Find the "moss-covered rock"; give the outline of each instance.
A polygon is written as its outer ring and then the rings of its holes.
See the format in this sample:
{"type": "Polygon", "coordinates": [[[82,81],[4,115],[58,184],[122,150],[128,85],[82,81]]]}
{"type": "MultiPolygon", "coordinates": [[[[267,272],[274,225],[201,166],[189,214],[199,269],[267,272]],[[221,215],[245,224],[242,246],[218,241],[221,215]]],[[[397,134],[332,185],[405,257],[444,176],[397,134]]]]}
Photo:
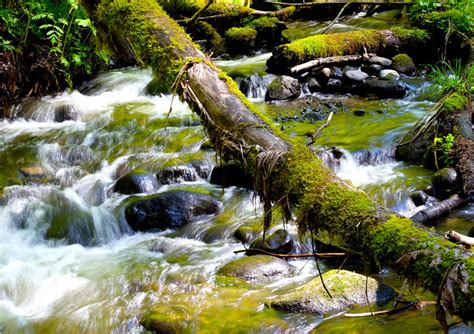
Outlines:
{"type": "Polygon", "coordinates": [[[459,182],[457,173],[455,169],[451,168],[443,168],[435,173],[432,178],[432,182],[433,186],[434,194],[437,198],[445,199],[459,191],[459,182]]]}
{"type": "Polygon", "coordinates": [[[399,49],[410,49],[419,48],[428,42],[428,34],[423,30],[395,28],[394,29],[381,31],[373,30],[365,30],[313,36],[298,40],[291,43],[282,45],[274,49],[272,57],[267,62],[267,67],[270,72],[279,73],[286,72],[289,68],[298,64],[322,57],[337,56],[355,54],[359,54],[364,51],[364,47],[368,52],[373,52],[381,54],[388,53],[392,53],[399,49]]]}
{"type": "Polygon", "coordinates": [[[248,280],[256,280],[277,279],[289,275],[294,268],[282,259],[267,255],[256,255],[254,256],[244,257],[229,263],[222,267],[218,272],[219,275],[241,278],[248,280]]]}
{"type": "MultiPolygon", "coordinates": [[[[263,238],[259,238],[255,240],[250,244],[250,248],[260,249],[271,253],[278,254],[287,254],[293,252],[295,242],[291,234],[287,231],[283,229],[279,229],[270,235],[266,237],[265,242],[263,242],[263,238]]],[[[248,254],[255,252],[247,252],[248,254]]]]}
{"type": "Polygon", "coordinates": [[[406,54],[398,54],[392,58],[392,65],[393,67],[397,72],[409,75],[413,75],[416,71],[416,67],[411,57],[406,54]]]}
{"type": "Polygon", "coordinates": [[[226,46],[228,51],[234,53],[247,53],[251,51],[255,48],[256,44],[257,34],[257,30],[251,27],[234,27],[229,29],[225,32],[226,46]]]}
{"type": "Polygon", "coordinates": [[[154,333],[159,333],[174,334],[183,333],[193,320],[193,317],[185,307],[179,306],[157,305],[152,308],[148,313],[141,318],[141,323],[145,329],[154,333]]]}
{"type": "Polygon", "coordinates": [[[309,282],[268,303],[269,306],[283,311],[312,313],[322,315],[335,312],[346,309],[354,305],[367,305],[367,297],[370,304],[382,305],[386,303],[396,295],[394,290],[386,285],[375,280],[353,272],[342,270],[331,270],[324,273],[322,277],[327,288],[331,294],[332,298],[326,292],[319,277],[315,278],[309,282]],[[367,296],[366,293],[366,282],[367,284],[367,296]]]}
{"type": "Polygon", "coordinates": [[[301,93],[301,86],[298,80],[294,78],[287,76],[282,76],[273,80],[268,87],[265,97],[265,101],[286,100],[299,97],[301,93]]]}
{"type": "Polygon", "coordinates": [[[469,100],[467,96],[463,95],[458,92],[452,92],[448,98],[444,100],[443,105],[442,107],[444,112],[448,113],[452,113],[461,111],[465,109],[469,102],[469,100]]]}
{"type": "Polygon", "coordinates": [[[202,21],[198,21],[196,28],[192,32],[193,37],[204,40],[204,46],[207,52],[212,52],[214,56],[221,54],[224,50],[224,46],[225,40],[213,26],[207,22],[202,21]]]}

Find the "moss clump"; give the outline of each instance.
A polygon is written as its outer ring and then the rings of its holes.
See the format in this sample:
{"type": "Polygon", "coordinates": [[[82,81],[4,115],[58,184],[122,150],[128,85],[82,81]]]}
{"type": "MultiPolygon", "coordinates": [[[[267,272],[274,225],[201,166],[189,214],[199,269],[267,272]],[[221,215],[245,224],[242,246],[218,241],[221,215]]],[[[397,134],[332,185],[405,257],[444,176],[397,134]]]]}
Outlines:
{"type": "Polygon", "coordinates": [[[460,33],[470,36],[473,32],[474,23],[472,17],[466,16],[466,12],[459,9],[451,9],[444,11],[433,11],[416,15],[411,18],[412,23],[422,28],[437,32],[443,33],[443,34],[448,32],[448,30],[455,33],[460,33]]]}
{"type": "Polygon", "coordinates": [[[201,58],[201,54],[196,51],[197,47],[179,25],[168,17],[162,8],[154,0],[132,0],[128,1],[112,0],[103,0],[97,8],[97,17],[109,30],[112,36],[120,35],[130,42],[135,58],[141,63],[151,65],[155,78],[155,92],[169,92],[172,85],[180,69],[184,64],[187,57],[201,58]]]}
{"type": "Polygon", "coordinates": [[[197,32],[202,38],[206,39],[206,50],[211,51],[216,55],[222,53],[223,50],[224,40],[218,32],[212,25],[208,23],[203,21],[199,21],[197,27],[197,32]]]}
{"type": "Polygon", "coordinates": [[[412,58],[406,54],[402,53],[404,54],[399,54],[393,57],[392,60],[392,65],[394,68],[402,66],[404,67],[409,66],[414,66],[414,64],[412,58]]]}
{"type": "MultiPolygon", "coordinates": [[[[274,50],[273,55],[267,62],[267,66],[273,70],[279,67],[290,67],[316,58],[334,56],[339,56],[351,54],[359,54],[365,47],[368,52],[381,52],[388,43],[386,32],[374,30],[363,30],[357,31],[320,35],[305,38],[278,47],[274,50]]],[[[395,27],[392,31],[395,37],[399,39],[402,45],[413,45],[423,43],[427,40],[428,36],[426,32],[414,29],[410,30],[395,27]]]]}
{"type": "Polygon", "coordinates": [[[283,260],[282,259],[267,255],[256,255],[241,258],[226,264],[216,273],[220,275],[241,278],[248,280],[258,280],[272,278],[280,278],[292,272],[293,267],[283,260]]]}
{"type": "Polygon", "coordinates": [[[469,101],[468,97],[457,92],[453,92],[444,102],[442,107],[443,111],[448,113],[452,113],[464,110],[468,104],[470,102],[469,101]]]}
{"type": "Polygon", "coordinates": [[[157,333],[183,333],[193,320],[193,317],[184,306],[177,306],[157,305],[152,308],[150,312],[142,317],[141,324],[148,330],[157,333]]]}
{"type": "MultiPolygon", "coordinates": [[[[226,39],[229,44],[240,43],[246,43],[244,44],[252,43],[254,42],[257,36],[257,32],[254,28],[248,27],[235,27],[228,29],[225,33],[225,35],[226,39]]],[[[239,44],[239,48],[241,48],[243,44],[239,44]]]]}
{"type": "Polygon", "coordinates": [[[245,24],[246,27],[249,27],[257,30],[267,28],[274,28],[278,25],[279,21],[279,19],[275,17],[264,16],[259,18],[252,20],[245,24]]]}

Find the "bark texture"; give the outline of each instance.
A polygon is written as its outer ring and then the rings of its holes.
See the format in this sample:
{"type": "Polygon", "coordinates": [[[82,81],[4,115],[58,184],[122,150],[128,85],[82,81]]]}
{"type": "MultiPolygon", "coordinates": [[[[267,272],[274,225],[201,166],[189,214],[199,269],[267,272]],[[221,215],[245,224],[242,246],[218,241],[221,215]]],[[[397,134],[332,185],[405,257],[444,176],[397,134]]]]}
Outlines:
{"type": "Polygon", "coordinates": [[[249,103],[231,79],[221,72],[197,50],[182,29],[168,17],[154,0],[103,0],[98,7],[96,18],[114,34],[129,42],[142,61],[153,67],[156,79],[162,87],[170,87],[179,72],[180,94],[200,116],[216,149],[224,156],[241,162],[249,173],[254,176],[256,189],[264,200],[266,209],[270,210],[273,205],[280,205],[288,215],[292,214],[301,229],[328,237],[334,242],[361,253],[383,266],[395,266],[403,274],[437,293],[447,271],[455,272],[458,279],[452,284],[454,299],[444,305],[452,313],[458,314],[465,320],[474,319],[474,261],[471,254],[426,230],[414,226],[411,220],[401,218],[394,214],[378,207],[365,194],[339,179],[306,148],[287,139],[249,103]]]}

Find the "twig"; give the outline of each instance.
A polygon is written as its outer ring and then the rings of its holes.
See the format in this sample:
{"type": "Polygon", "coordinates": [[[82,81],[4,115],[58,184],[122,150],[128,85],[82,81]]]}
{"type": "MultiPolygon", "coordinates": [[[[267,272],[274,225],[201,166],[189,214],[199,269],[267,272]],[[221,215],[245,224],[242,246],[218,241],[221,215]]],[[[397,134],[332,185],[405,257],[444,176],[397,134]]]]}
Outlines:
{"type": "Polygon", "coordinates": [[[413,301],[408,304],[404,306],[402,306],[398,308],[393,309],[393,308],[388,310],[374,311],[362,313],[347,313],[343,315],[346,317],[365,317],[370,316],[387,315],[391,315],[396,314],[414,307],[417,305],[417,301],[413,301]]]}
{"type": "Polygon", "coordinates": [[[347,254],[345,253],[322,253],[300,254],[278,254],[270,252],[267,251],[262,249],[256,248],[249,248],[247,249],[237,250],[233,252],[236,254],[250,251],[269,255],[276,257],[285,258],[301,258],[322,257],[335,257],[344,256],[347,254]]]}
{"type": "Polygon", "coordinates": [[[325,34],[333,25],[339,18],[343,12],[351,3],[351,1],[348,1],[341,9],[335,18],[320,34],[325,34]]]}
{"type": "Polygon", "coordinates": [[[199,18],[211,5],[214,1],[215,0],[209,0],[204,7],[200,8],[191,18],[189,21],[189,27],[193,27],[193,26],[199,18]]]}
{"type": "Polygon", "coordinates": [[[326,122],[312,135],[310,143],[307,144],[307,146],[310,146],[315,143],[315,141],[318,136],[322,130],[328,126],[333,116],[333,112],[331,112],[328,117],[326,122]]]}

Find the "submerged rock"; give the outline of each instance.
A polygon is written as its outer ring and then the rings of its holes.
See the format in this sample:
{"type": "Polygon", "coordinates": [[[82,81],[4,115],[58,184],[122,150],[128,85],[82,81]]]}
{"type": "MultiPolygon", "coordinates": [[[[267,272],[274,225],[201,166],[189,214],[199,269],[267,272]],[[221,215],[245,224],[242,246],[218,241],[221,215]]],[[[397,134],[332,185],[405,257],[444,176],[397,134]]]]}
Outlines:
{"type": "Polygon", "coordinates": [[[141,323],[145,329],[154,333],[164,333],[169,334],[176,333],[183,333],[188,325],[193,321],[193,317],[184,306],[175,306],[159,305],[153,307],[149,313],[142,317],[141,323]]]}
{"type": "Polygon", "coordinates": [[[170,184],[195,181],[199,179],[199,175],[193,166],[171,166],[160,171],[156,174],[156,178],[158,179],[161,184],[170,184]]]}
{"type": "Polygon", "coordinates": [[[218,201],[209,196],[188,191],[180,191],[172,191],[141,197],[135,197],[130,200],[125,209],[125,216],[128,223],[133,230],[137,231],[160,230],[171,228],[178,228],[187,224],[194,220],[198,216],[218,213],[219,205],[218,201]]]}
{"type": "Polygon", "coordinates": [[[265,97],[265,101],[284,100],[295,98],[299,97],[301,93],[301,87],[299,82],[297,79],[287,76],[281,76],[271,82],[266,93],[265,97]]]}
{"type": "Polygon", "coordinates": [[[241,226],[235,230],[233,235],[236,239],[244,244],[246,244],[250,242],[259,232],[255,231],[256,230],[248,226],[241,226]]]}
{"type": "Polygon", "coordinates": [[[262,238],[259,238],[250,244],[250,248],[262,249],[271,253],[278,254],[288,254],[292,252],[294,247],[294,241],[292,235],[283,229],[279,229],[272,234],[266,237],[265,241],[264,243],[262,238]]]}
{"type": "Polygon", "coordinates": [[[126,194],[149,193],[157,190],[160,186],[155,175],[145,170],[141,169],[135,169],[124,175],[118,179],[114,187],[114,191],[119,193],[126,194]]]}
{"type": "Polygon", "coordinates": [[[211,173],[210,179],[210,183],[218,185],[225,187],[235,186],[249,189],[253,189],[252,180],[250,176],[246,174],[244,170],[240,165],[231,163],[226,165],[218,166],[214,167],[211,173]]]}
{"type": "Polygon", "coordinates": [[[430,196],[423,191],[416,191],[410,194],[410,198],[416,206],[420,206],[426,204],[428,201],[430,197],[430,196]]]}
{"type": "Polygon", "coordinates": [[[445,199],[459,191],[459,182],[457,173],[455,169],[451,168],[443,168],[435,173],[432,178],[434,196],[440,199],[445,199]]]}
{"type": "MultiPolygon", "coordinates": [[[[319,277],[315,278],[309,282],[268,303],[269,306],[282,311],[311,313],[321,315],[328,313],[332,313],[346,309],[353,305],[367,305],[366,288],[366,276],[352,272],[343,270],[331,270],[323,274],[323,279],[327,288],[333,297],[329,297],[323,286],[319,277]]],[[[368,301],[372,304],[382,305],[386,303],[396,295],[394,290],[390,287],[371,278],[368,278],[367,289],[368,301]]]]}
{"type": "Polygon", "coordinates": [[[416,71],[416,67],[411,57],[406,54],[399,54],[392,58],[393,64],[393,68],[400,73],[402,73],[408,75],[413,75],[416,71]]]}
{"type": "Polygon", "coordinates": [[[228,276],[242,278],[248,280],[276,279],[287,275],[291,273],[294,268],[285,261],[279,258],[267,255],[256,255],[241,258],[232,262],[228,263],[218,271],[218,274],[228,276]]]}

